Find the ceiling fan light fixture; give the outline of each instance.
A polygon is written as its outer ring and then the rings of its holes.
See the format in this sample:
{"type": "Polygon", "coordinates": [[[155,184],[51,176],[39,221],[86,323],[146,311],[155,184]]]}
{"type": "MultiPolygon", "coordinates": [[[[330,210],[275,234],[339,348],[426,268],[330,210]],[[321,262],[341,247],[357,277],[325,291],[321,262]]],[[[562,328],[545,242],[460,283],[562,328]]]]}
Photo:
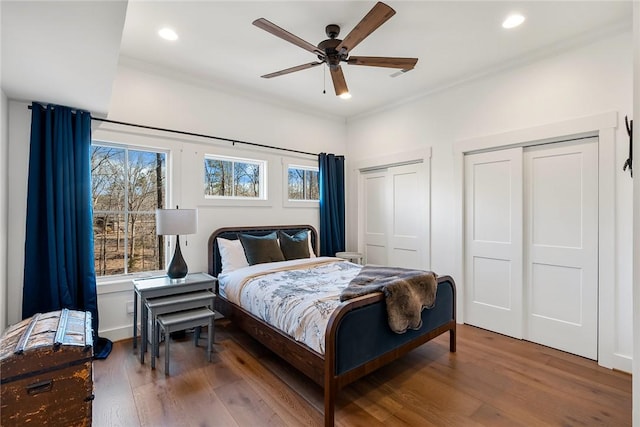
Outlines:
{"type": "Polygon", "coordinates": [[[512,13],[514,14],[511,14],[503,21],[502,26],[503,28],[508,29],[514,28],[520,25],[525,21],[525,17],[523,15],[516,13],[512,13]]]}
{"type": "Polygon", "coordinates": [[[264,18],[259,18],[253,21],[253,25],[268,32],[281,39],[304,49],[317,56],[318,61],[289,68],[261,76],[265,79],[307,69],[320,64],[326,64],[329,68],[335,92],[338,97],[345,99],[351,99],[341,66],[343,62],[352,65],[393,68],[407,70],[413,69],[419,58],[378,57],[368,56],[349,56],[351,50],[394,15],[395,11],[390,7],[379,0],[373,7],[349,33],[342,40],[337,38],[340,32],[340,27],[335,24],[328,24],[325,29],[328,39],[322,41],[316,46],[289,32],[264,18]]]}
{"type": "Polygon", "coordinates": [[[158,35],[162,38],[169,41],[174,41],[178,39],[178,35],[177,34],[173,29],[166,27],[164,27],[158,31],[158,35]]]}

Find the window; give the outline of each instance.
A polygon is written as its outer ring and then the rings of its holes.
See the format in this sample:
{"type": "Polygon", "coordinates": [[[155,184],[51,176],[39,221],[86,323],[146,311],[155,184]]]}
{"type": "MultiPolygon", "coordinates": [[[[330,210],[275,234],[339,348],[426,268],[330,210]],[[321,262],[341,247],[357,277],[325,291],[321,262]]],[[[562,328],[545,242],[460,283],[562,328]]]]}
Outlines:
{"type": "Polygon", "coordinates": [[[289,201],[319,201],[319,193],[318,168],[316,167],[288,165],[288,197],[289,201]]]}
{"type": "Polygon", "coordinates": [[[103,276],[132,273],[162,269],[164,265],[163,236],[156,236],[155,209],[165,207],[166,195],[166,168],[167,154],[163,152],[143,150],[94,142],[91,151],[91,163],[93,210],[93,220],[95,255],[95,267],[97,276],[103,276]]]}
{"type": "Polygon", "coordinates": [[[226,198],[259,199],[266,200],[266,180],[265,176],[266,162],[257,160],[235,158],[222,156],[205,155],[204,162],[204,192],[206,198],[226,198]]]}

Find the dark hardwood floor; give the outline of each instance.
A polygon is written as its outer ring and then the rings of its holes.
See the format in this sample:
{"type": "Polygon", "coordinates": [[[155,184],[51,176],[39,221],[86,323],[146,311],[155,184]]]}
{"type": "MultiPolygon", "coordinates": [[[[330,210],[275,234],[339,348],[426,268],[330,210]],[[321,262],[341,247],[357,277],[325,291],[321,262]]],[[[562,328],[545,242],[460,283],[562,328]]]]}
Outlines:
{"type": "MultiPolygon", "coordinates": [[[[448,352],[448,334],[429,342],[400,359],[343,389],[337,400],[336,422],[337,426],[596,426],[631,426],[631,375],[599,367],[595,362],[528,342],[513,339],[470,326],[458,325],[457,353],[448,352]]],[[[93,423],[94,427],[113,426],[322,426],[323,390],[224,319],[216,322],[216,336],[212,363],[206,363],[203,338],[196,349],[190,335],[171,344],[171,376],[164,376],[164,359],[151,371],[148,356],[144,365],[140,364],[130,340],[116,343],[108,359],[94,362],[94,384],[93,423]]]]}

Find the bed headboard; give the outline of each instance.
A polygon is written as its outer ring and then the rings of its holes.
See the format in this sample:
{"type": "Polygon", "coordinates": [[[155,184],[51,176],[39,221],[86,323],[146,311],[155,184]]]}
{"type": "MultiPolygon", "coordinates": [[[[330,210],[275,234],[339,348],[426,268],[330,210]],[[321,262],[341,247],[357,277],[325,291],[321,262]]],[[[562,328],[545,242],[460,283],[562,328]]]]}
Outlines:
{"type": "Polygon", "coordinates": [[[272,233],[273,231],[280,230],[290,235],[292,235],[300,231],[305,230],[311,231],[310,232],[312,246],[316,254],[319,254],[317,233],[314,227],[310,225],[277,225],[273,226],[259,226],[237,227],[226,227],[218,229],[211,234],[208,241],[208,273],[216,278],[222,269],[220,254],[216,238],[219,237],[230,240],[237,240],[239,233],[260,236],[272,233]]]}

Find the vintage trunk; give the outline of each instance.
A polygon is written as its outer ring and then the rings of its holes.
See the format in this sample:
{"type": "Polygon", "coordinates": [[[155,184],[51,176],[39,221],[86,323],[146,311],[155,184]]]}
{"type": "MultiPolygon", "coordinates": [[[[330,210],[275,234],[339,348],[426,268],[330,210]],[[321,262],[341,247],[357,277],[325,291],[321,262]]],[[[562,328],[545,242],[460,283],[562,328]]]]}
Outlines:
{"type": "Polygon", "coordinates": [[[90,426],[92,419],[93,384],[92,369],[93,343],[91,325],[91,312],[64,310],[36,315],[8,328],[0,339],[0,373],[1,377],[0,424],[4,427],[15,426],[90,426]]]}

